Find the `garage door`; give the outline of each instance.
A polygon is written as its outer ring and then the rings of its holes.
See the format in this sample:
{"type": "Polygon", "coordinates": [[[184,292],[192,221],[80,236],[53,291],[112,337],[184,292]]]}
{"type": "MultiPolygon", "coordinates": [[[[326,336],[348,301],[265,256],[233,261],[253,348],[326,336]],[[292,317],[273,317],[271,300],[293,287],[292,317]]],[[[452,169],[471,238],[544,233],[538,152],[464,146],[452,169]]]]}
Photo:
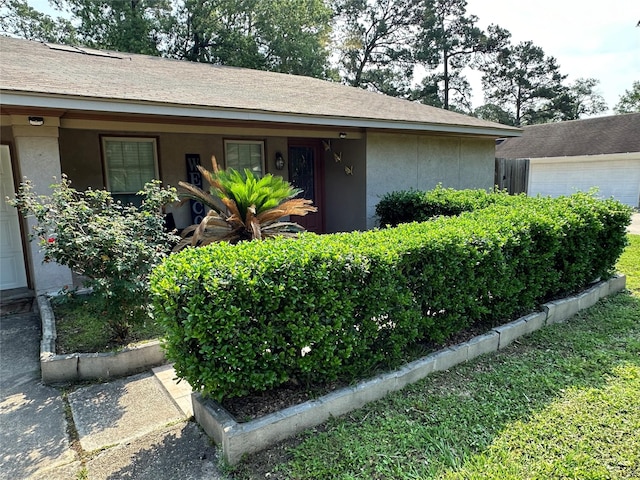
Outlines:
{"type": "Polygon", "coordinates": [[[10,151],[8,145],[0,145],[0,272],[0,290],[26,287],[27,283],[18,214],[17,209],[7,204],[6,197],[13,197],[15,192],[12,173],[10,151]]]}
{"type": "Polygon", "coordinates": [[[635,207],[640,207],[640,158],[636,159],[596,161],[570,161],[539,159],[531,159],[528,191],[529,195],[548,195],[552,196],[569,195],[578,191],[587,191],[596,186],[599,190],[598,196],[605,198],[612,197],[628,205],[635,207]]]}

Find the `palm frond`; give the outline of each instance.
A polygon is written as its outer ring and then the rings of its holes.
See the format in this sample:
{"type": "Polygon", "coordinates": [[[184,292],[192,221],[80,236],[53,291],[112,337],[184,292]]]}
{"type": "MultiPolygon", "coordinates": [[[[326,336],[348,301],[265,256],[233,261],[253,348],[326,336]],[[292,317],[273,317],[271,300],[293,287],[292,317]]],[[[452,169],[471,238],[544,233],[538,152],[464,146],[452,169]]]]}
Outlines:
{"type": "Polygon", "coordinates": [[[297,223],[293,222],[276,222],[262,227],[263,232],[272,232],[278,230],[285,232],[296,234],[301,233],[306,231],[302,226],[297,223]]]}
{"type": "Polygon", "coordinates": [[[229,217],[233,217],[237,219],[236,221],[243,223],[246,216],[246,211],[244,216],[242,215],[238,205],[237,205],[235,201],[229,198],[223,198],[222,200],[229,212],[229,217]]]}
{"type": "Polygon", "coordinates": [[[196,186],[179,180],[178,185],[183,191],[180,192],[180,196],[195,200],[201,202],[207,207],[216,211],[219,213],[223,213],[223,209],[221,208],[216,197],[215,197],[196,186]]]}
{"type": "Polygon", "coordinates": [[[305,199],[291,199],[282,203],[275,208],[264,212],[258,215],[259,220],[264,223],[269,223],[283,217],[292,215],[303,216],[309,213],[317,212],[317,207],[313,206],[311,200],[305,199]]]}
{"type": "Polygon", "coordinates": [[[262,240],[262,233],[260,221],[256,218],[255,213],[255,206],[252,206],[247,209],[246,221],[245,223],[247,231],[250,233],[252,239],[258,240],[262,240]]]}
{"type": "Polygon", "coordinates": [[[219,173],[214,173],[210,172],[201,166],[197,166],[198,170],[199,170],[203,177],[210,185],[210,192],[218,197],[225,193],[225,189],[224,185],[220,180],[219,173]]]}

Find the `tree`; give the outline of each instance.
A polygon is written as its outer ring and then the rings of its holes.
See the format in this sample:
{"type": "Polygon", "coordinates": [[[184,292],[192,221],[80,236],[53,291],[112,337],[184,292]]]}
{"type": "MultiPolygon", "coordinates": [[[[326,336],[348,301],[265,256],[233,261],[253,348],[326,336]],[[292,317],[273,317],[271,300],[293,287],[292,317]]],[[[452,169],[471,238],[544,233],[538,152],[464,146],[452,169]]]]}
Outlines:
{"type": "Polygon", "coordinates": [[[52,4],[59,9],[68,11],[77,23],[77,34],[80,42],[89,47],[108,49],[124,52],[157,55],[161,55],[161,45],[163,20],[166,16],[171,14],[171,0],[104,0],[100,1],[92,0],[52,0],[52,4]]]}
{"type": "Polygon", "coordinates": [[[419,12],[419,0],[339,0],[336,7],[337,13],[336,26],[337,30],[336,47],[339,58],[338,68],[343,81],[349,85],[381,92],[394,96],[407,96],[413,72],[413,54],[411,46],[414,42],[415,26],[419,12]]]}
{"type": "Polygon", "coordinates": [[[618,102],[614,108],[615,113],[619,114],[632,113],[640,113],[640,81],[634,81],[632,85],[631,89],[625,91],[620,97],[618,102]]]}
{"type": "Polygon", "coordinates": [[[593,115],[606,111],[608,107],[602,96],[595,92],[595,88],[600,81],[593,78],[580,78],[570,85],[561,87],[556,97],[552,98],[545,108],[536,113],[536,123],[544,123],[554,121],[561,121],[576,120],[584,116],[593,115]]]}
{"type": "Polygon", "coordinates": [[[271,0],[270,2],[258,1],[256,7],[256,24],[258,48],[262,53],[266,69],[272,71],[317,77],[328,77],[328,70],[329,44],[333,11],[321,0],[271,0]]]}
{"type": "Polygon", "coordinates": [[[605,112],[608,108],[604,99],[601,95],[597,93],[595,89],[600,82],[594,78],[579,78],[573,84],[568,87],[568,96],[570,100],[570,109],[564,111],[562,120],[573,120],[581,118],[584,116],[593,115],[600,113],[605,112]]]}
{"type": "Polygon", "coordinates": [[[75,29],[69,20],[61,17],[55,19],[34,9],[28,4],[27,0],[6,0],[0,4],[6,11],[0,17],[0,29],[4,32],[23,38],[32,40],[73,45],[78,43],[75,29]]]}
{"type": "Polygon", "coordinates": [[[185,0],[178,7],[173,17],[169,18],[165,27],[167,38],[167,54],[172,57],[193,61],[261,69],[265,67],[256,42],[251,33],[253,29],[253,12],[255,0],[241,0],[237,1],[221,0],[185,0]]]}
{"type": "MultiPolygon", "coordinates": [[[[440,92],[438,97],[442,99],[442,108],[450,109],[450,95],[453,90],[457,96],[456,105],[470,105],[470,88],[462,73],[463,69],[482,55],[490,54],[505,44],[510,35],[506,30],[492,24],[486,33],[476,25],[478,18],[473,15],[466,15],[467,0],[426,0],[417,46],[417,60],[430,69],[442,68],[442,72],[435,76],[431,75],[430,80],[437,79],[440,92]]],[[[425,103],[430,103],[427,97],[425,103]]]]}
{"type": "Polygon", "coordinates": [[[499,106],[494,104],[488,103],[479,107],[474,110],[473,115],[479,118],[490,121],[501,123],[501,124],[514,126],[516,125],[516,121],[512,114],[499,106]]]}
{"type": "Polygon", "coordinates": [[[328,48],[332,11],[320,0],[272,0],[268,2],[255,0],[185,0],[179,7],[165,29],[167,33],[168,56],[189,60],[318,77],[328,77],[328,48]]]}
{"type": "Polygon", "coordinates": [[[445,103],[448,110],[456,111],[462,113],[470,113],[472,109],[470,93],[471,89],[470,84],[459,70],[454,72],[449,72],[448,84],[447,91],[439,86],[445,83],[444,72],[436,73],[425,76],[418,87],[413,89],[411,95],[411,99],[419,101],[422,103],[440,108],[445,108],[445,103]],[[445,91],[449,92],[447,98],[445,98],[445,91]]]}
{"type": "Polygon", "coordinates": [[[557,98],[563,91],[562,83],[566,76],[561,74],[555,58],[546,56],[541,48],[534,45],[530,40],[514,46],[509,46],[502,49],[496,57],[495,63],[487,63],[482,67],[483,71],[482,83],[486,99],[491,103],[499,105],[513,116],[516,125],[539,123],[545,122],[551,108],[553,99],[557,98]]]}

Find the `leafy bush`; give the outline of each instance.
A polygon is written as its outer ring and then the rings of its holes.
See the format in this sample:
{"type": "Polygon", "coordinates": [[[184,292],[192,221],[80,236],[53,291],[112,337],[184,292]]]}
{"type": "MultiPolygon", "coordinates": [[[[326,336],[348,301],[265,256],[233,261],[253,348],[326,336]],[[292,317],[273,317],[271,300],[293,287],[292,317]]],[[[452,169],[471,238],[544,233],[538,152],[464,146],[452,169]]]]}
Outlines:
{"type": "Polygon", "coordinates": [[[210,172],[199,166],[200,173],[210,184],[210,194],[187,182],[178,182],[184,190],[183,196],[202,202],[210,209],[200,224],[191,226],[183,231],[183,239],[174,249],[178,251],[188,246],[203,246],[210,243],[222,241],[232,243],[249,240],[259,240],[281,236],[294,237],[305,229],[296,223],[281,221],[283,217],[294,215],[304,216],[308,213],[317,211],[310,200],[294,197],[303,191],[293,187],[282,178],[268,174],[259,179],[254,176],[251,170],[245,169],[243,174],[231,168],[225,171],[219,170],[214,155],[212,159],[214,171],[210,172]]]}
{"type": "Polygon", "coordinates": [[[125,338],[130,324],[135,318],[145,318],[138,313],[147,309],[148,299],[148,274],[168,253],[177,240],[175,235],[165,231],[162,206],[178,199],[174,188],[162,188],[159,181],[148,183],[140,193],[142,200],[140,208],[115,201],[107,190],[90,190],[81,192],[72,188],[68,179],[64,175],[61,181],[51,186],[53,193],[49,196],[35,194],[32,183],[28,180],[22,183],[13,203],[25,216],[33,216],[36,221],[31,238],[38,238],[45,255],[45,261],[55,261],[88,278],[86,283],[102,300],[105,319],[110,323],[116,338],[125,338]]]}
{"type": "Polygon", "coordinates": [[[438,216],[447,216],[458,215],[463,212],[484,208],[495,203],[508,202],[508,195],[503,191],[489,192],[481,189],[475,190],[457,190],[439,185],[434,189],[428,191],[408,190],[391,192],[384,195],[376,207],[376,213],[381,227],[396,226],[402,223],[422,222],[438,216]]]}
{"type": "Polygon", "coordinates": [[[249,242],[237,245],[217,244],[198,249],[188,249],[166,259],[151,275],[155,319],[167,328],[167,356],[174,362],[177,374],[208,395],[218,399],[243,395],[291,381],[314,381],[365,375],[377,364],[396,365],[407,347],[419,341],[440,342],[470,325],[492,326],[567,290],[572,291],[610,273],[625,244],[625,230],[630,218],[630,209],[614,201],[601,202],[589,196],[580,194],[561,199],[532,199],[510,196],[509,205],[498,205],[452,217],[440,217],[431,222],[405,224],[389,229],[330,235],[302,234],[298,240],[277,239],[271,242],[249,242]]]}

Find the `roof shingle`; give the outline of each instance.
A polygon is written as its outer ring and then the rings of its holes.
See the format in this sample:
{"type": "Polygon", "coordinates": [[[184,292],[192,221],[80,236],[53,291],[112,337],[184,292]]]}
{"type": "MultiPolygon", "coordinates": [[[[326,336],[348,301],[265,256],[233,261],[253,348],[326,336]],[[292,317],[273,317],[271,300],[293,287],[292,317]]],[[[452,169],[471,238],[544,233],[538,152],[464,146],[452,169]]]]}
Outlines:
{"type": "Polygon", "coordinates": [[[505,140],[496,145],[496,158],[536,158],[593,155],[617,153],[640,152],[640,113],[600,117],[556,123],[552,123],[528,126],[524,126],[522,136],[505,140]]]}
{"type": "Polygon", "coordinates": [[[178,106],[191,108],[220,109],[306,116],[368,120],[412,124],[451,125],[483,129],[500,129],[505,136],[519,133],[518,129],[445,110],[313,78],[140,55],[60,47],[19,39],[0,37],[0,87],[4,93],[41,94],[65,97],[108,100],[178,106]]]}

